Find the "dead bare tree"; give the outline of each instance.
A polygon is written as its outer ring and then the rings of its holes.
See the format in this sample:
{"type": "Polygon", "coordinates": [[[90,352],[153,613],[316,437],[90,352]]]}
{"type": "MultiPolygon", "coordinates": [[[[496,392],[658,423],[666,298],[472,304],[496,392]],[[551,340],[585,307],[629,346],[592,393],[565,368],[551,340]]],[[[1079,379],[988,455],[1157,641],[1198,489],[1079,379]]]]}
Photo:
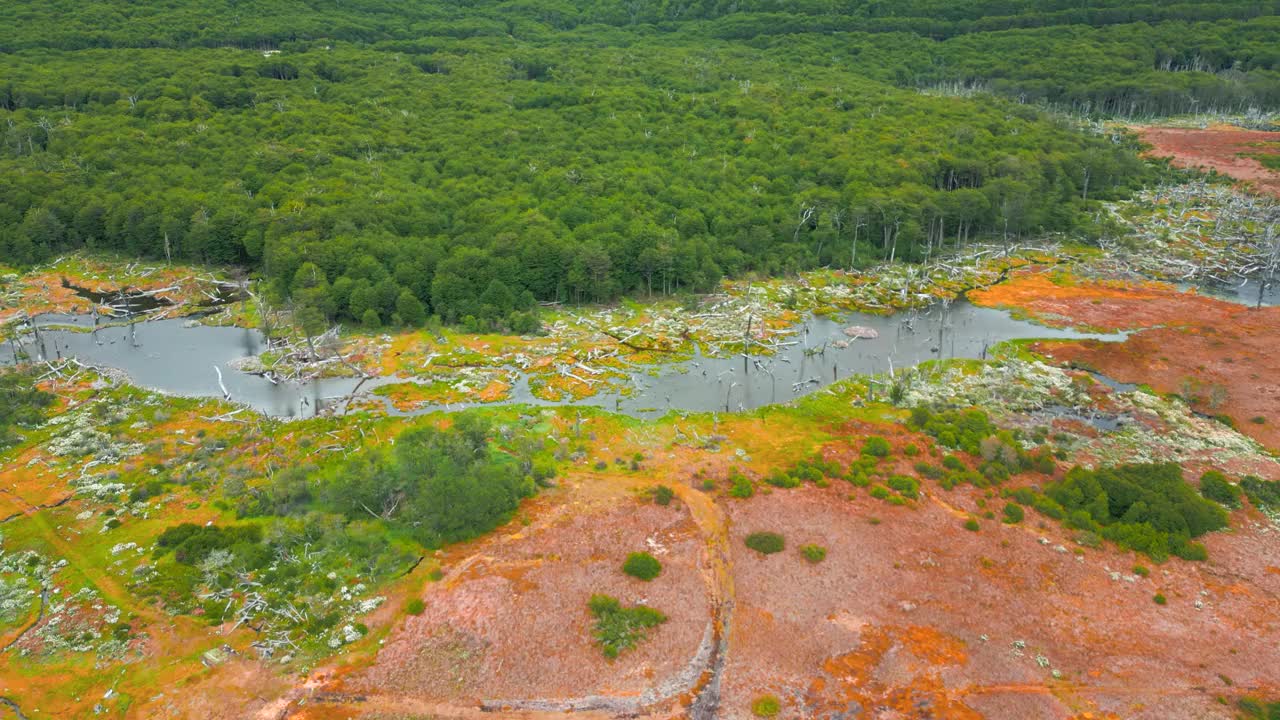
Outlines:
{"type": "Polygon", "coordinates": [[[799,211],[798,218],[798,222],[793,237],[793,241],[797,240],[802,229],[807,226],[811,228],[816,224],[815,216],[817,208],[810,205],[802,205],[799,211]]]}
{"type": "Polygon", "coordinates": [[[1280,233],[1276,233],[1276,225],[1268,224],[1266,232],[1266,242],[1263,247],[1269,247],[1270,253],[1261,274],[1256,308],[1261,308],[1266,291],[1274,283],[1277,270],[1280,265],[1280,233]]]}
{"type": "Polygon", "coordinates": [[[856,269],[856,255],[858,238],[860,229],[867,226],[862,214],[859,212],[855,217],[853,226],[854,230],[850,248],[850,260],[849,271],[852,272],[856,269]]]}

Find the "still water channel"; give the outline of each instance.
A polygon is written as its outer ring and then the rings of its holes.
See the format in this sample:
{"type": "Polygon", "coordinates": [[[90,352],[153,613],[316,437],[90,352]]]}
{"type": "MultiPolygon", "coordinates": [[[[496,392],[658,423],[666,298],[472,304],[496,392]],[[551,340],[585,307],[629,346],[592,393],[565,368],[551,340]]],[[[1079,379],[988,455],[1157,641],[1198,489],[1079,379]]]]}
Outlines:
{"type": "MultiPolygon", "coordinates": [[[[637,366],[629,377],[629,393],[603,392],[574,404],[597,406],[636,416],[658,416],[670,410],[738,411],[791,400],[854,374],[882,373],[936,358],[981,358],[995,343],[1022,338],[1076,338],[1123,339],[1121,334],[1100,335],[1050,328],[1015,318],[1005,311],[981,308],[963,300],[934,305],[922,311],[885,316],[854,313],[836,318],[812,317],[792,328],[789,344],[771,356],[711,358],[697,354],[690,360],[655,366],[637,366]],[[851,324],[876,330],[878,337],[852,340],[842,331],[851,324]]],[[[197,325],[181,318],[137,323],[130,327],[106,327],[89,332],[57,328],[72,325],[92,330],[92,316],[44,315],[35,320],[42,327],[39,344],[28,334],[26,353],[51,359],[73,357],[88,364],[120,370],[137,385],[164,393],[197,397],[221,397],[219,373],[232,400],[271,416],[304,418],[340,404],[358,388],[362,396],[380,385],[407,381],[402,378],[327,378],[304,383],[271,380],[232,369],[231,362],[261,353],[266,349],[263,334],[251,329],[197,325]]],[[[553,405],[533,397],[523,375],[506,404],[553,405]]],[[[424,407],[411,414],[466,407],[467,403],[424,407]]],[[[387,413],[402,414],[386,403],[387,413]]]]}

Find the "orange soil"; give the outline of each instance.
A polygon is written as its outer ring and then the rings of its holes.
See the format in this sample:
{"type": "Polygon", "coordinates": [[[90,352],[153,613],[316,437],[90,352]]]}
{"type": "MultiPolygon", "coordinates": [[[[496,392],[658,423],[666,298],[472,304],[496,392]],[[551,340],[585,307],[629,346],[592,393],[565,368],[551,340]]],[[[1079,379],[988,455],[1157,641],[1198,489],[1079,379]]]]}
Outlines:
{"type": "Polygon", "coordinates": [[[1170,157],[1177,167],[1209,169],[1250,184],[1261,191],[1280,197],[1280,174],[1264,166],[1258,160],[1241,154],[1280,154],[1280,132],[1253,131],[1224,125],[1202,129],[1147,127],[1135,128],[1142,140],[1153,146],[1150,155],[1160,157],[1170,157]]]}
{"type": "Polygon", "coordinates": [[[1018,276],[999,286],[969,294],[977,304],[1012,308],[1048,323],[1118,329],[1140,329],[1123,342],[1059,341],[1036,344],[1036,351],[1063,361],[1078,363],[1122,382],[1145,383],[1162,392],[1189,396],[1196,411],[1230,416],[1239,430],[1271,448],[1280,448],[1280,323],[1280,307],[1254,308],[1202,296],[1155,283],[1129,288],[1118,284],[1082,281],[1072,285],[1058,285],[1042,274],[1018,276]]]}
{"type": "Polygon", "coordinates": [[[723,702],[726,717],[746,717],[751,700],[766,691],[783,699],[783,715],[974,718],[1056,718],[1117,715],[1125,718],[1231,717],[1229,709],[1216,704],[1215,694],[1233,694],[1219,675],[1245,688],[1271,690],[1278,684],[1271,663],[1280,662],[1270,618],[1280,609],[1280,577],[1263,577],[1262,568],[1274,564],[1278,550],[1265,548],[1267,535],[1251,527],[1209,538],[1211,560],[1204,564],[1174,562],[1157,567],[1149,579],[1111,579],[1112,570],[1127,576],[1137,558],[1108,548],[1079,556],[1054,548],[1072,545],[1062,527],[1012,527],[984,519],[980,533],[962,531],[950,505],[976,513],[981,492],[967,487],[948,494],[927,483],[928,497],[915,509],[895,507],[858,492],[847,501],[848,487],[809,487],[760,495],[747,502],[729,502],[738,603],[723,702]],[[789,550],[765,558],[741,546],[744,534],[765,529],[784,533],[789,550]],[[812,566],[790,548],[815,542],[828,548],[827,560],[812,566]],[[1156,591],[1171,598],[1164,608],[1150,601],[1156,591]]]}
{"type": "Polygon", "coordinates": [[[1176,328],[1155,328],[1136,333],[1122,343],[1103,343],[1095,341],[1052,342],[1038,344],[1034,350],[1055,358],[1092,367],[1115,380],[1148,384],[1160,392],[1190,395],[1193,409],[1208,414],[1227,414],[1241,432],[1274,449],[1280,449],[1280,351],[1280,308],[1272,307],[1255,311],[1243,309],[1224,322],[1204,315],[1187,317],[1187,326],[1176,328]]]}
{"type": "Polygon", "coordinates": [[[32,315],[47,313],[85,313],[94,310],[94,302],[77,295],[71,288],[62,286],[64,280],[96,292],[112,292],[124,285],[135,291],[149,291],[172,287],[176,288],[159,295],[177,304],[189,304],[188,312],[196,310],[195,305],[208,299],[201,290],[206,286],[195,280],[189,268],[156,268],[144,277],[133,278],[122,283],[119,279],[120,271],[114,266],[88,258],[77,258],[75,271],[52,270],[21,277],[16,286],[22,290],[21,301],[11,308],[0,306],[0,324],[21,316],[24,311],[32,315]]]}
{"type": "Polygon", "coordinates": [[[709,616],[700,574],[700,542],[695,528],[682,508],[617,501],[599,509],[577,508],[506,543],[491,546],[426,591],[427,610],[422,616],[407,618],[390,637],[371,668],[351,674],[342,685],[363,695],[410,695],[416,698],[473,704],[482,699],[569,698],[601,693],[634,694],[674,673],[694,655],[709,616]],[[668,621],[649,632],[648,639],[613,662],[605,658],[591,636],[592,620],[586,606],[592,593],[612,594],[628,605],[642,601],[667,613],[668,621]],[[618,572],[627,553],[649,549],[664,563],[660,581],[643,583],[618,572]]]}
{"type": "Polygon", "coordinates": [[[968,298],[978,305],[1004,308],[1027,313],[1037,320],[1053,326],[1075,325],[1108,330],[1127,330],[1182,323],[1188,316],[1212,311],[1219,319],[1228,317],[1244,309],[1240,305],[1204,297],[1192,292],[1183,292],[1169,284],[1154,282],[1143,283],[1073,280],[1071,284],[1057,284],[1050,275],[1040,272],[1020,272],[1004,283],[968,293],[968,298]]]}

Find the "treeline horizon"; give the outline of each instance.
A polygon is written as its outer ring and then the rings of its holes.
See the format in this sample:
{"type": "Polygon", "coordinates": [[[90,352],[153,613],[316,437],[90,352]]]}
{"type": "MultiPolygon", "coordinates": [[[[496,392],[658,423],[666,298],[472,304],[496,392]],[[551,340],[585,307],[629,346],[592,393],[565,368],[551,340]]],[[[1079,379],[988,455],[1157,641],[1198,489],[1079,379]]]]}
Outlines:
{"type": "MultiPolygon", "coordinates": [[[[80,4],[53,21],[60,4],[18,3],[14,14],[28,21],[1,31],[0,103],[0,252],[8,263],[34,264],[66,250],[84,248],[260,270],[275,300],[305,305],[328,321],[418,324],[430,315],[479,329],[531,330],[531,306],[538,301],[608,301],[624,294],[665,295],[711,290],[725,276],[786,273],[822,266],[856,268],[886,260],[918,261],[983,235],[1008,238],[1046,232],[1097,235],[1097,202],[1122,198],[1152,177],[1127,134],[1085,132],[1072,121],[999,95],[952,97],[918,92],[921,85],[979,78],[1008,97],[1040,82],[1044,101],[1164,103],[1191,96],[1232,104],[1275,95],[1276,48],[1266,39],[1276,17],[1214,23],[1189,34],[1179,23],[1096,29],[1082,26],[965,35],[945,44],[917,34],[757,34],[740,41],[697,37],[706,22],[744,22],[756,15],[731,13],[668,33],[639,21],[556,30],[550,11],[593,17],[619,3],[415,4],[407,16],[393,14],[403,3],[368,0],[307,11],[297,4],[225,3],[207,10],[207,32],[292,25],[298,38],[315,14],[340,35],[345,22],[371,38],[439,15],[441,32],[503,12],[508,19],[543,18],[514,35],[480,32],[363,42],[316,38],[283,42],[268,52],[199,46],[198,5],[179,2],[163,12],[120,2],[80,4]],[[103,34],[139,32],[159,22],[155,37],[185,47],[21,48],[25,37],[57,38],[89,24],[103,34]],[[1158,52],[1168,68],[1152,71],[1174,85],[1129,90],[1158,52]]],[[[960,9],[923,3],[846,3],[851,12],[933,12],[959,22],[999,3],[959,3],[960,9]]],[[[1221,12],[1258,12],[1258,3],[1222,2],[1221,12]]],[[[688,12],[717,13],[715,3],[690,3],[688,12]]]]}

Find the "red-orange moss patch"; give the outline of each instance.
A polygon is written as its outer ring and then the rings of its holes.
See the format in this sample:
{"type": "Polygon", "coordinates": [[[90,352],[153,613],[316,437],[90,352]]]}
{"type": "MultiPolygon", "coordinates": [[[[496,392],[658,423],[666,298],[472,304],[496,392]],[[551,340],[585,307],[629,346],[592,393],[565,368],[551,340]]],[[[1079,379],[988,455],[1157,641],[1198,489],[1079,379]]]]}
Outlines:
{"type": "Polygon", "coordinates": [[[1223,319],[1244,308],[1228,302],[1207,298],[1192,292],[1183,292],[1171,285],[1157,282],[1140,283],[1084,280],[1063,282],[1043,273],[1018,273],[1008,281],[985,289],[971,291],[967,297],[977,305],[1003,308],[1021,312],[1049,325],[1086,327],[1113,330],[1137,329],[1182,323],[1187,316],[1213,313],[1223,319]]]}
{"type": "Polygon", "coordinates": [[[1276,154],[1276,143],[1280,141],[1280,132],[1254,131],[1226,125],[1218,125],[1203,129],[1144,127],[1136,128],[1142,140],[1153,146],[1149,154],[1156,157],[1168,157],[1177,167],[1209,169],[1250,184],[1261,191],[1280,197],[1280,175],[1249,155],[1276,154]]]}

